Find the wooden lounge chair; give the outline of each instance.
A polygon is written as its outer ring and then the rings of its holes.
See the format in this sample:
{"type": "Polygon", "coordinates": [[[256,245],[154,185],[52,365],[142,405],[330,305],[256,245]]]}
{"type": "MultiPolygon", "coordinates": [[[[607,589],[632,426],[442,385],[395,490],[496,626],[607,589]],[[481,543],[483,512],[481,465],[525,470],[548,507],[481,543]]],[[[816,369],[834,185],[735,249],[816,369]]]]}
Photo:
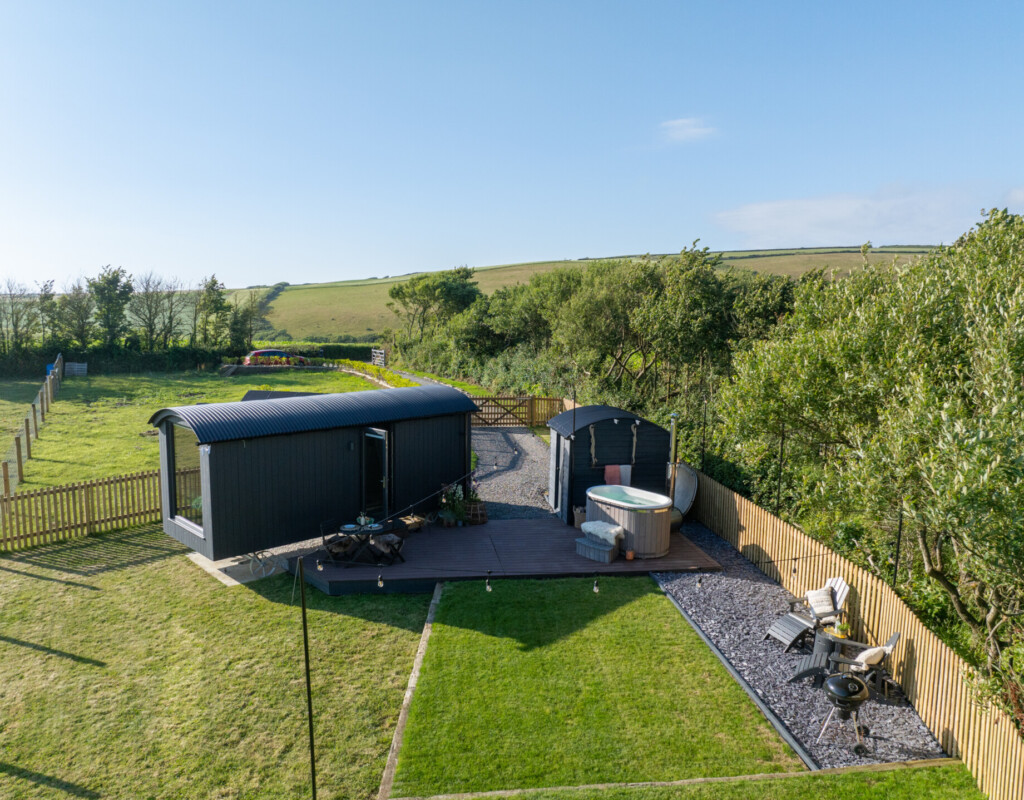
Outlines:
{"type": "Polygon", "coordinates": [[[791,598],[790,603],[790,613],[773,623],[766,633],[764,639],[773,638],[781,642],[786,652],[796,646],[806,647],[808,635],[821,626],[834,623],[845,613],[844,606],[849,593],[849,586],[841,576],[828,579],[823,589],[810,591],[802,598],[791,598]],[[797,606],[803,606],[808,615],[796,613],[797,606]]]}
{"type": "Polygon", "coordinates": [[[809,591],[801,598],[792,598],[790,602],[790,611],[795,612],[798,606],[803,606],[802,610],[809,614],[817,627],[834,624],[845,614],[845,603],[848,597],[850,589],[844,578],[838,576],[829,579],[821,589],[809,591]]]}
{"type": "Polygon", "coordinates": [[[815,626],[813,621],[799,614],[789,613],[782,617],[772,624],[766,633],[764,639],[773,638],[782,643],[786,652],[798,645],[803,646],[808,634],[813,632],[815,626]]]}
{"type": "Polygon", "coordinates": [[[812,652],[802,658],[797,665],[797,670],[789,680],[790,684],[809,677],[813,678],[813,687],[820,688],[823,684],[825,679],[832,670],[829,661],[833,648],[833,644],[823,636],[816,635],[812,652]]]}
{"type": "Polygon", "coordinates": [[[848,671],[860,675],[868,686],[873,688],[877,693],[888,697],[888,685],[891,678],[888,671],[888,661],[901,635],[896,631],[884,645],[875,647],[865,643],[849,641],[843,643],[843,647],[854,648],[860,651],[855,658],[848,658],[835,653],[829,656],[829,668],[831,672],[838,672],[842,667],[846,667],[848,671]]]}

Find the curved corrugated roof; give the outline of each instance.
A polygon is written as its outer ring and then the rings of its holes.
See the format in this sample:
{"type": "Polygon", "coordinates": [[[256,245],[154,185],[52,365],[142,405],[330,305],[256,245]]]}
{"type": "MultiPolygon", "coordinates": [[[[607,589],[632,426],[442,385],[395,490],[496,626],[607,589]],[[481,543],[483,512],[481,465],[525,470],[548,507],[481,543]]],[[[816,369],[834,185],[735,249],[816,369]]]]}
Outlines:
{"type": "Polygon", "coordinates": [[[190,427],[201,444],[317,430],[374,424],[476,411],[478,407],[464,394],[452,388],[443,386],[421,386],[416,387],[262,400],[242,401],[167,408],[157,411],[148,421],[155,426],[167,420],[190,427]]]}
{"type": "Polygon", "coordinates": [[[563,412],[550,419],[547,424],[563,437],[567,437],[575,432],[595,423],[612,419],[629,420],[643,419],[633,413],[617,408],[604,405],[592,405],[588,406],[581,406],[575,409],[575,417],[572,409],[563,412]]]}

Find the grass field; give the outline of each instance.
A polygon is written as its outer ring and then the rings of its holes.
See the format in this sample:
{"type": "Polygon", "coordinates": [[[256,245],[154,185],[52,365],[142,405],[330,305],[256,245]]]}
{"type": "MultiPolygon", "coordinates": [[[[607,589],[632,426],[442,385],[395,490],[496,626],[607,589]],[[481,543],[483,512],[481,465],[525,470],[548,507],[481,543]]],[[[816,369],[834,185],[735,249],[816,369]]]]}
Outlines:
{"type": "Polygon", "coordinates": [[[664,800],[981,800],[985,797],[975,786],[973,777],[962,764],[877,772],[853,772],[841,774],[814,774],[786,779],[765,779],[673,787],[628,787],[604,789],[533,791],[517,794],[519,800],[664,800]]]}
{"type": "MultiPolygon", "coordinates": [[[[226,587],[186,560],[185,549],[153,526],[54,545],[0,557],[4,601],[0,606],[0,798],[26,800],[76,797],[130,800],[141,798],[292,798],[309,796],[309,769],[300,611],[292,598],[292,576],[273,577],[244,587],[226,587]]],[[[308,594],[310,643],[320,798],[367,798],[375,796],[430,599],[427,595],[352,596],[332,599],[314,590],[308,594]]]]}
{"type": "Polygon", "coordinates": [[[602,579],[598,595],[589,580],[497,581],[489,594],[480,582],[453,583],[445,587],[414,698],[398,764],[394,796],[699,777],[802,770],[803,766],[754,705],[649,578],[602,579]]]}
{"type": "Polygon", "coordinates": [[[30,404],[36,401],[36,396],[43,383],[43,378],[33,379],[6,379],[0,379],[0,456],[7,448],[16,433],[23,430],[23,420],[30,411],[30,404]]]}
{"type": "Polygon", "coordinates": [[[26,479],[18,488],[22,491],[157,468],[159,456],[158,436],[147,421],[154,412],[164,407],[239,400],[250,389],[266,386],[279,390],[330,392],[345,392],[380,388],[369,382],[346,373],[286,371],[278,374],[221,377],[214,373],[193,372],[79,377],[66,379],[38,440],[33,442],[33,458],[26,462],[26,479]]]}
{"type": "MultiPolygon", "coordinates": [[[[389,287],[422,272],[400,276],[328,283],[297,285],[286,288],[272,304],[270,322],[279,330],[286,330],[293,339],[315,336],[361,335],[396,326],[396,317],[387,307],[389,287]]],[[[725,267],[792,276],[797,276],[817,267],[828,267],[841,276],[862,263],[859,247],[760,251],[731,251],[723,254],[725,267]]],[[[481,290],[488,294],[503,286],[527,282],[533,274],[546,272],[559,267],[583,267],[589,260],[547,261],[476,268],[475,277],[481,290]]],[[[897,247],[873,249],[870,259],[873,263],[888,262],[895,256],[905,260],[927,252],[928,247],[897,247]]]]}

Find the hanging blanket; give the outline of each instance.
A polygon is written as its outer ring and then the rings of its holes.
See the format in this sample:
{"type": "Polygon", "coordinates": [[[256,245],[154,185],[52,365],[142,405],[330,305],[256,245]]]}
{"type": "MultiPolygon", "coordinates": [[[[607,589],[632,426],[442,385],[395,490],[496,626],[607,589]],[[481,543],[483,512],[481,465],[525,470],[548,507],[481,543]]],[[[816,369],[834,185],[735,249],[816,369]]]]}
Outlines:
{"type": "Polygon", "coordinates": [[[631,486],[631,477],[632,465],[620,465],[619,468],[621,485],[627,486],[631,486]]]}
{"type": "Polygon", "coordinates": [[[621,485],[621,469],[619,465],[606,465],[604,469],[604,481],[606,485],[621,485]]]}

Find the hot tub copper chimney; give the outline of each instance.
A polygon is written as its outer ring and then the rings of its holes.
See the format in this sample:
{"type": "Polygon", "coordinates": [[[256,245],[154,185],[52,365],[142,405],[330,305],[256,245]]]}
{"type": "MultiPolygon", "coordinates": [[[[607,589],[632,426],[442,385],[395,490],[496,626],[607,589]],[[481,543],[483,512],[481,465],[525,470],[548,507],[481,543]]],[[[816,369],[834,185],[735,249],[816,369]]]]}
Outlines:
{"type": "Polygon", "coordinates": [[[677,444],[677,421],[678,413],[673,411],[670,417],[670,453],[669,476],[669,487],[668,495],[671,499],[674,507],[675,501],[675,489],[677,470],[677,458],[676,454],[677,444]]]}

